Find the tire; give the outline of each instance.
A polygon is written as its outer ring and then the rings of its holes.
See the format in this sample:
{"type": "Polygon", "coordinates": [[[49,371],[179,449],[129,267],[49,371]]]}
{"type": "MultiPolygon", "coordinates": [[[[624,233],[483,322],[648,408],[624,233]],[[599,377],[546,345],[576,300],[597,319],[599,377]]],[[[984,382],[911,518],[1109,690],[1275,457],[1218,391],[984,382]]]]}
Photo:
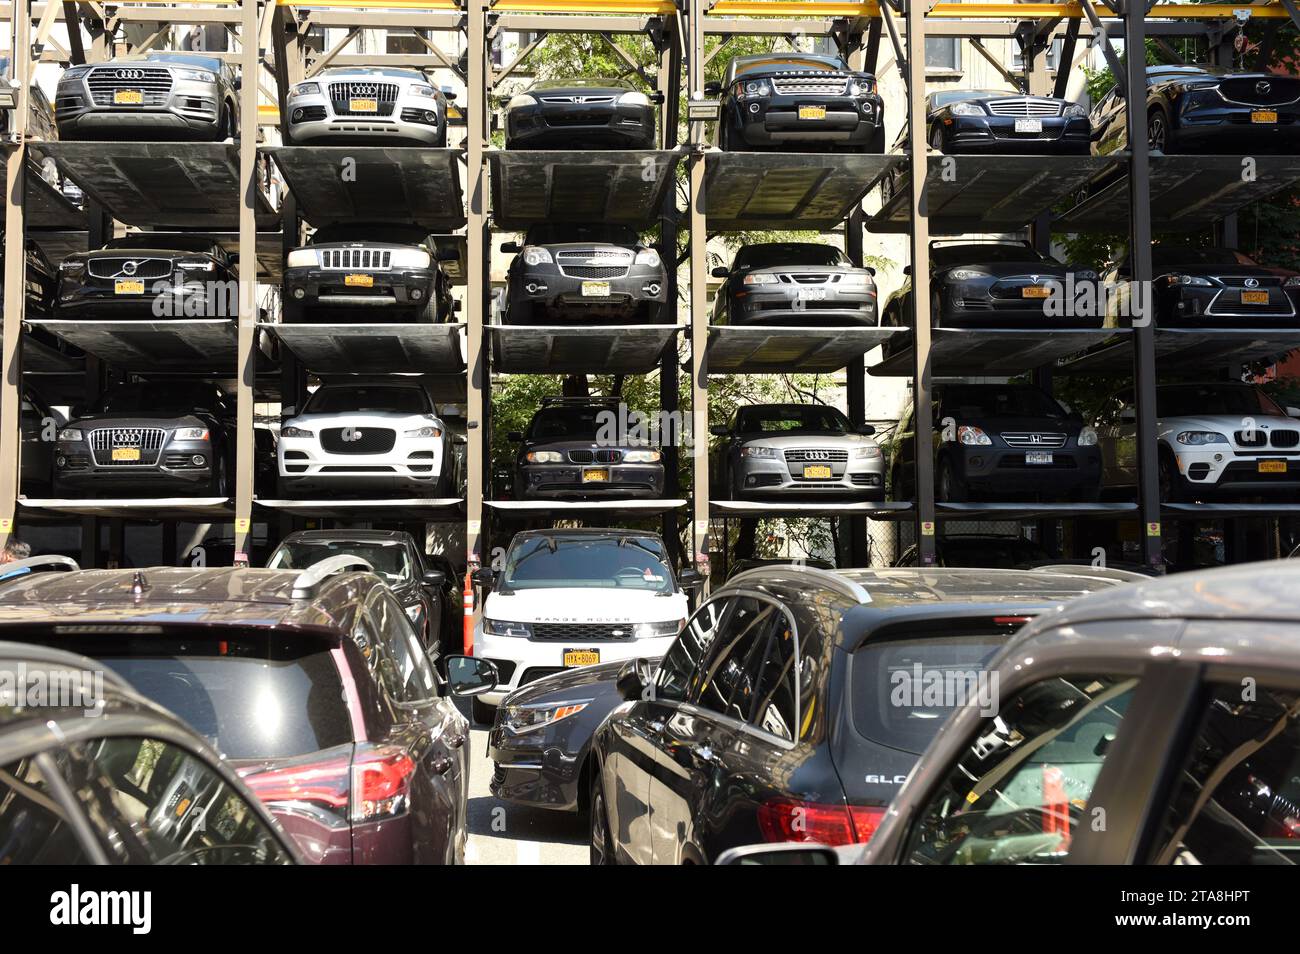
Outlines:
{"type": "Polygon", "coordinates": [[[929,137],[929,145],[940,153],[944,153],[944,139],[942,127],[936,124],[929,137]]]}
{"type": "Polygon", "coordinates": [[[969,498],[969,490],[965,482],[958,478],[952,465],[946,458],[941,461],[936,481],[936,499],[948,502],[966,502],[969,498]]]}
{"type": "Polygon", "coordinates": [[[471,698],[471,713],[475,723],[491,726],[495,719],[496,707],[483,702],[477,698],[471,698]]]}
{"type": "Polygon", "coordinates": [[[1148,148],[1152,151],[1159,151],[1163,154],[1168,154],[1174,151],[1174,134],[1169,118],[1163,109],[1159,107],[1155,107],[1149,110],[1147,119],[1148,137],[1148,148]]]}
{"type": "Polygon", "coordinates": [[[210,481],[211,497],[229,497],[228,463],[224,453],[217,453],[214,463],[214,469],[210,481]]]}
{"type": "Polygon", "coordinates": [[[589,864],[594,865],[616,865],[609,828],[607,807],[597,765],[593,765],[591,793],[589,799],[589,864]]]}
{"type": "Polygon", "coordinates": [[[1176,463],[1171,453],[1163,449],[1159,453],[1158,471],[1159,475],[1160,497],[1163,502],[1174,503],[1190,502],[1192,495],[1189,484],[1178,471],[1176,463]]]}
{"type": "Polygon", "coordinates": [[[882,126],[877,128],[861,151],[868,154],[884,155],[886,149],[884,129],[882,126]]]}

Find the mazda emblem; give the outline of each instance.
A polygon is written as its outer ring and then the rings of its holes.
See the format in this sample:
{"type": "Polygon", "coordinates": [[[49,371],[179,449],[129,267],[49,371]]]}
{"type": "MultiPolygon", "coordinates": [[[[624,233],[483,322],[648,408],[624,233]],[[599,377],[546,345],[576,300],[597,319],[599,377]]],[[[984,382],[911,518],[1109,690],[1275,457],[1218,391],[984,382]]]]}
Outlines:
{"type": "Polygon", "coordinates": [[[1257,82],[1255,88],[1256,92],[1261,95],[1267,95],[1271,90],[1271,82],[1262,80],[1257,82]]]}

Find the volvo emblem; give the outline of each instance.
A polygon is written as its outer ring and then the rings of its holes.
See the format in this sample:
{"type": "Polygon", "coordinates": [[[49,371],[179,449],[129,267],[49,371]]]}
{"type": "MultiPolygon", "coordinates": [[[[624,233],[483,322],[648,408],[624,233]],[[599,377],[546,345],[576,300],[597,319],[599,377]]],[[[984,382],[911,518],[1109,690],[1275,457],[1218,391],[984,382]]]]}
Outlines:
{"type": "Polygon", "coordinates": [[[1255,84],[1255,89],[1258,94],[1265,95],[1269,93],[1271,89],[1271,82],[1262,80],[1255,84]]]}
{"type": "Polygon", "coordinates": [[[138,268],[138,263],[135,261],[126,261],[122,267],[122,273],[128,276],[133,276],[136,272],[138,268]]]}

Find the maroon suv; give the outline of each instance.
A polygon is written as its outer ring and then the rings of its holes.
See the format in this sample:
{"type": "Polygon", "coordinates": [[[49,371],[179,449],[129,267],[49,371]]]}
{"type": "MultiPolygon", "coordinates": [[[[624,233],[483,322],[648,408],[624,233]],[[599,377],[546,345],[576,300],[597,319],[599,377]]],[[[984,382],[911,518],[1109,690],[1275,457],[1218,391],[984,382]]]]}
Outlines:
{"type": "MultiPolygon", "coordinates": [[[[42,644],[79,652],[105,663],[145,696],[177,714],[229,759],[298,845],[306,861],[320,863],[454,863],[462,860],[466,838],[469,727],[423,652],[406,615],[384,583],[353,557],[337,556],[301,572],[252,569],[193,569],[99,570],[36,574],[6,582],[0,590],[0,639],[42,644]]],[[[476,662],[461,658],[456,663],[458,682],[476,662]]]]}

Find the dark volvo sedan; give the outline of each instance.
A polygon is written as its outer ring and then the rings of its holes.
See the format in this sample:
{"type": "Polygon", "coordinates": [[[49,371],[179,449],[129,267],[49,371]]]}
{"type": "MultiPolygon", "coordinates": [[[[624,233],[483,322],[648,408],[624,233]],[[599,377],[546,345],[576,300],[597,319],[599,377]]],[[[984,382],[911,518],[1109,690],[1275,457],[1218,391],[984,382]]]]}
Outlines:
{"type": "Polygon", "coordinates": [[[713,323],[788,325],[877,325],[877,290],[873,268],[855,266],[841,250],[821,243],[777,242],[742,246],[730,267],[714,268],[712,277],[725,279],[714,298],[713,323]]]}
{"type": "Polygon", "coordinates": [[[101,249],[67,256],[59,266],[55,310],[58,318],[141,319],[236,318],[238,309],[234,267],[237,257],[227,252],[214,238],[201,235],[154,235],[145,231],[112,239],[101,249]]]}
{"type": "Polygon", "coordinates": [[[732,578],[696,611],[651,677],[645,660],[630,660],[616,682],[625,700],[595,732],[590,801],[592,863],[708,864],[726,849],[754,842],[808,841],[836,846],[869,841],[887,806],[948,712],[971,697],[997,708],[996,689],[983,678],[985,663],[1023,622],[1066,600],[1116,584],[1113,580],[1061,574],[1005,570],[852,570],[834,573],[792,565],[751,571],[732,578]],[[927,692],[937,678],[940,685],[963,686],[966,695],[927,692]]]}

